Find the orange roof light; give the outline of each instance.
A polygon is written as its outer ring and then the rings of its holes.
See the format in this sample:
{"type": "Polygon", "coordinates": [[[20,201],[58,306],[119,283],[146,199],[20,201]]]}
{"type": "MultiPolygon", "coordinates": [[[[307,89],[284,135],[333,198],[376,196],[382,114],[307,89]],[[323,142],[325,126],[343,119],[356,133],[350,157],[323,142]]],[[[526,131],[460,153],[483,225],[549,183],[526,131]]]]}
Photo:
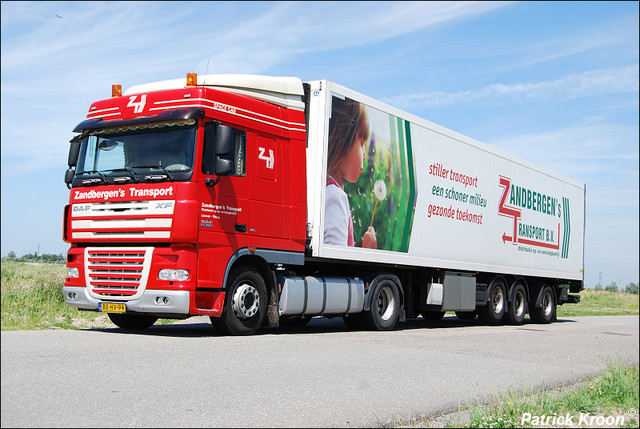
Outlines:
{"type": "Polygon", "coordinates": [[[186,84],[187,87],[193,87],[197,86],[197,73],[187,73],[186,84]]]}
{"type": "Polygon", "coordinates": [[[114,84],[113,86],[112,84],[112,97],[121,97],[122,95],[122,87],[123,86],[114,84]]]}

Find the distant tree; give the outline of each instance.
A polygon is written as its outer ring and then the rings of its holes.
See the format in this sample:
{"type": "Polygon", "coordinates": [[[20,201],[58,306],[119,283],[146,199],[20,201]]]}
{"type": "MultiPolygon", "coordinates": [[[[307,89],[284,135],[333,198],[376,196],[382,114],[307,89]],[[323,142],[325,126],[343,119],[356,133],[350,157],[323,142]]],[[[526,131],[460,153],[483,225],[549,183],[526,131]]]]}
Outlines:
{"type": "Polygon", "coordinates": [[[15,261],[16,259],[16,255],[14,251],[9,251],[6,257],[5,258],[6,261],[15,261]]]}
{"type": "Polygon", "coordinates": [[[603,287],[601,283],[599,281],[595,286],[595,290],[599,291],[603,290],[603,287]]]}
{"type": "Polygon", "coordinates": [[[638,284],[632,282],[628,284],[625,289],[625,292],[638,295],[639,293],[639,288],[638,284]]]}
{"type": "Polygon", "coordinates": [[[616,281],[612,282],[608,285],[605,288],[606,291],[614,292],[618,292],[618,286],[616,282],[614,282],[616,281]]]}
{"type": "Polygon", "coordinates": [[[36,260],[36,256],[33,254],[29,253],[24,255],[17,259],[20,261],[23,262],[32,262],[36,260]]]}

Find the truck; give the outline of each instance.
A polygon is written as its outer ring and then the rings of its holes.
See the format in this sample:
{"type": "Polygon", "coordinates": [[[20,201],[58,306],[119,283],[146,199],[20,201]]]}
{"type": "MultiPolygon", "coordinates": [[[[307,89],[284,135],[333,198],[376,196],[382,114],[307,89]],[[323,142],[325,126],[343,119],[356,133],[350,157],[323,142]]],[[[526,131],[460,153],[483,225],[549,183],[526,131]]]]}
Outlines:
{"type": "Polygon", "coordinates": [[[119,329],[144,330],[161,318],[176,319],[208,315],[215,330],[228,335],[251,335],[264,328],[305,325],[313,317],[342,317],[350,329],[391,330],[408,319],[440,320],[446,312],[454,312],[458,318],[494,325],[531,323],[553,323],[558,305],[579,302],[584,283],[585,185],[328,80],[303,81],[295,77],[186,73],[187,77],[133,86],[123,93],[121,85],[112,85],[112,97],[92,103],[85,118],[73,129],[65,181],[71,195],[64,209],[63,240],[69,244],[63,292],[65,303],[80,310],[104,312],[119,329]]]}

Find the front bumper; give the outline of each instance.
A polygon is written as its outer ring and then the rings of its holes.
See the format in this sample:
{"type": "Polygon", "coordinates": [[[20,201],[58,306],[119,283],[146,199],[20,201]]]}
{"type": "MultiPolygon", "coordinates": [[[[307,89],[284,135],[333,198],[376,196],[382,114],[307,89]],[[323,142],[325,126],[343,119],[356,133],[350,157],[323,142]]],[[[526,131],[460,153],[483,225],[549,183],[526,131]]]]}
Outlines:
{"type": "Polygon", "coordinates": [[[146,313],[160,315],[168,315],[185,316],[189,314],[189,308],[190,296],[188,291],[145,290],[141,297],[133,300],[100,300],[90,296],[86,287],[79,287],[63,286],[63,293],[64,299],[67,305],[83,310],[98,311],[98,302],[115,302],[126,303],[127,308],[127,312],[146,313]]]}

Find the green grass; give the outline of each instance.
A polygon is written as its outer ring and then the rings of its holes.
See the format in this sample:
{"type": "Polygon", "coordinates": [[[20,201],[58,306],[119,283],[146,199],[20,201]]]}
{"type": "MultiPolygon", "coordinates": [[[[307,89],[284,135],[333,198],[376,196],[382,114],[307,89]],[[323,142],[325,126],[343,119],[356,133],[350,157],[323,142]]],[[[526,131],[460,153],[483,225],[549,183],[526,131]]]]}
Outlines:
{"type": "Polygon", "coordinates": [[[638,427],[639,391],[639,370],[637,362],[634,366],[617,362],[610,362],[605,372],[580,383],[549,390],[544,387],[533,390],[517,391],[513,389],[505,393],[492,396],[486,403],[466,408],[462,407],[452,414],[431,419],[426,417],[420,419],[398,420],[395,425],[408,428],[435,427],[483,428],[592,427],[602,427],[604,423],[612,423],[604,427],[620,427],[627,428],[638,427]],[[568,415],[571,423],[564,424],[568,415]]]}
{"type": "Polygon", "coordinates": [[[557,317],[564,317],[591,316],[598,315],[639,315],[639,295],[622,292],[599,291],[590,289],[580,292],[581,301],[577,304],[565,304],[557,308],[557,317]]]}
{"type": "MultiPolygon", "coordinates": [[[[0,273],[1,283],[1,330],[67,329],[79,329],[101,327],[114,327],[106,314],[92,311],[81,311],[67,305],[63,300],[62,289],[66,273],[66,266],[60,264],[17,262],[2,261],[0,273]]],[[[164,324],[175,320],[161,319],[155,323],[164,324]]]]}
{"type": "MultiPolygon", "coordinates": [[[[624,418],[624,422],[614,427],[638,427],[638,417],[631,409],[637,412],[639,404],[639,371],[637,363],[633,368],[618,364],[613,364],[601,375],[591,379],[577,388],[556,394],[542,389],[532,392],[511,392],[494,397],[486,406],[470,408],[470,418],[468,422],[455,422],[456,427],[488,428],[517,427],[536,427],[536,415],[540,423],[545,417],[550,424],[554,416],[573,416],[573,423],[588,422],[591,417],[610,418],[613,423],[616,417],[624,418]],[[525,412],[530,417],[524,420],[525,412]]],[[[561,427],[569,425],[552,424],[551,427],[561,427]]]]}
{"type": "Polygon", "coordinates": [[[62,290],[66,269],[65,265],[39,263],[9,262],[2,261],[1,266],[1,318],[2,330],[61,328],[72,328],[73,317],[78,317],[78,311],[67,306],[64,302],[62,295],[62,290]]]}

